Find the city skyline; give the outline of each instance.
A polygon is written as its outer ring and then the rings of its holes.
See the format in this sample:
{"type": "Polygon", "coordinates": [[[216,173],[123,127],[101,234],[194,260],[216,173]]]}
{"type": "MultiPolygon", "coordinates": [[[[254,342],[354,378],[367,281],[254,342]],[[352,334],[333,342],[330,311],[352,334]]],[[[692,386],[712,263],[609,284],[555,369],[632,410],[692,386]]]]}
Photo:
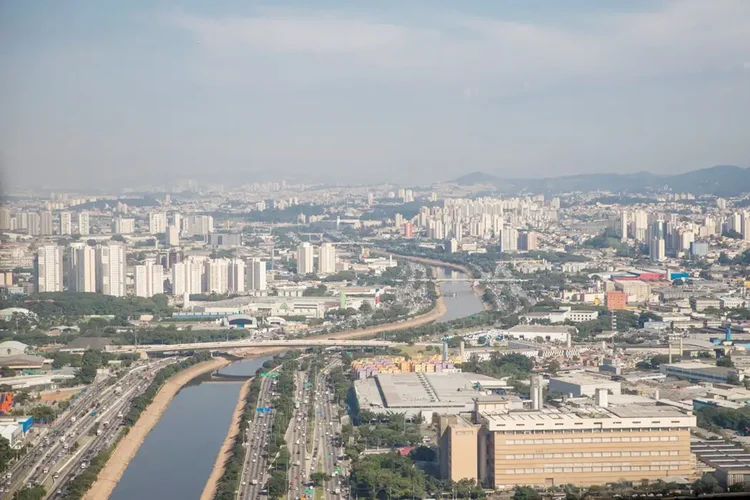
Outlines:
{"type": "Polygon", "coordinates": [[[477,2],[467,6],[415,2],[407,6],[391,2],[357,8],[330,1],[311,11],[297,3],[211,6],[185,4],[181,9],[167,10],[136,1],[116,9],[82,0],[75,7],[47,6],[43,11],[27,3],[5,4],[0,29],[7,56],[0,66],[11,77],[0,83],[0,105],[9,112],[0,117],[2,183],[6,190],[40,185],[84,188],[166,182],[178,178],[264,179],[272,173],[305,182],[441,182],[477,170],[508,176],[519,171],[530,177],[601,172],[681,172],[718,164],[750,165],[750,152],[743,135],[743,118],[750,111],[748,41],[750,5],[744,2],[632,2],[612,8],[583,1],[566,4],[566,13],[553,2],[477,2]]]}

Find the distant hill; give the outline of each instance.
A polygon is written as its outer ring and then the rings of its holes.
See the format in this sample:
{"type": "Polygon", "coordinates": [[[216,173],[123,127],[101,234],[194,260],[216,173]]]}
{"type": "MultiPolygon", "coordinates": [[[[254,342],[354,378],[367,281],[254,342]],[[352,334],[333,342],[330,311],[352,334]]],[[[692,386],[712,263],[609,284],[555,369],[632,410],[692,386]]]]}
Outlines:
{"type": "Polygon", "coordinates": [[[556,192],[604,190],[616,192],[641,192],[668,188],[676,192],[688,192],[698,195],[709,194],[721,196],[735,196],[750,191],[750,169],[736,166],[722,165],[674,175],[658,175],[646,172],[627,174],[586,174],[535,179],[504,178],[481,172],[474,172],[462,176],[452,181],[460,185],[472,185],[481,184],[494,186],[498,192],[509,193],[521,191],[540,192],[556,192]]]}

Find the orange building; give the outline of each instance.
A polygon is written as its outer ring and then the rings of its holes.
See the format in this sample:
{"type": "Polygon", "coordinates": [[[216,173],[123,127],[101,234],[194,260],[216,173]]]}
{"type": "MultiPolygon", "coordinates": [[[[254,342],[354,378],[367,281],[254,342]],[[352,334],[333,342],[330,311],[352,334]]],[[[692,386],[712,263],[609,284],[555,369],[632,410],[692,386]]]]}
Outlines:
{"type": "Polygon", "coordinates": [[[606,293],[606,306],[608,310],[622,310],[626,309],[627,303],[627,294],[622,291],[610,291],[606,293]]]}

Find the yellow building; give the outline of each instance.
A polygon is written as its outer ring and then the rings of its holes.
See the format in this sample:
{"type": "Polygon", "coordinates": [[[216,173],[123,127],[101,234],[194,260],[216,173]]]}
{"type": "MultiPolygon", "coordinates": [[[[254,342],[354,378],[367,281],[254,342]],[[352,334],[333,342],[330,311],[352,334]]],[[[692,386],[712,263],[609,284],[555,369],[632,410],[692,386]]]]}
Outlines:
{"type": "Polygon", "coordinates": [[[477,438],[480,426],[473,424],[461,416],[453,415],[445,415],[440,417],[439,437],[440,455],[440,468],[442,477],[457,482],[463,479],[470,479],[477,480],[478,467],[477,438]]]}
{"type": "Polygon", "coordinates": [[[601,401],[596,405],[515,411],[498,406],[492,409],[479,409],[474,416],[476,441],[471,442],[469,433],[459,437],[454,434],[465,429],[458,424],[446,424],[446,431],[441,433],[441,464],[445,454],[444,477],[456,478],[471,477],[487,487],[498,489],[510,489],[518,485],[546,487],[571,483],[577,485],[598,485],[625,480],[634,481],[663,479],[668,476],[691,477],[694,472],[694,461],[690,449],[690,429],[696,425],[695,416],[668,406],[648,405],[613,406],[601,401]],[[474,467],[473,476],[467,469],[474,467]],[[476,465],[470,457],[477,457],[476,465]]]}

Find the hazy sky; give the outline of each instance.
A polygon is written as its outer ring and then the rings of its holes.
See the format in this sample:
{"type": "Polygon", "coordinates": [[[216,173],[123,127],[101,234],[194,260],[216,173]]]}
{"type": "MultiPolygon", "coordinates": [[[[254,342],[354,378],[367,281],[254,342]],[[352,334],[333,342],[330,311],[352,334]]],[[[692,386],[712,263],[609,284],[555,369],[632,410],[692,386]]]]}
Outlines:
{"type": "Polygon", "coordinates": [[[0,158],[5,186],[109,186],[191,178],[214,181],[289,179],[353,182],[427,182],[450,179],[475,169],[507,176],[545,176],[573,173],[629,171],[679,172],[720,164],[750,165],[750,0],[619,1],[581,0],[380,0],[376,2],[302,1],[69,1],[0,0],[0,158]]]}

